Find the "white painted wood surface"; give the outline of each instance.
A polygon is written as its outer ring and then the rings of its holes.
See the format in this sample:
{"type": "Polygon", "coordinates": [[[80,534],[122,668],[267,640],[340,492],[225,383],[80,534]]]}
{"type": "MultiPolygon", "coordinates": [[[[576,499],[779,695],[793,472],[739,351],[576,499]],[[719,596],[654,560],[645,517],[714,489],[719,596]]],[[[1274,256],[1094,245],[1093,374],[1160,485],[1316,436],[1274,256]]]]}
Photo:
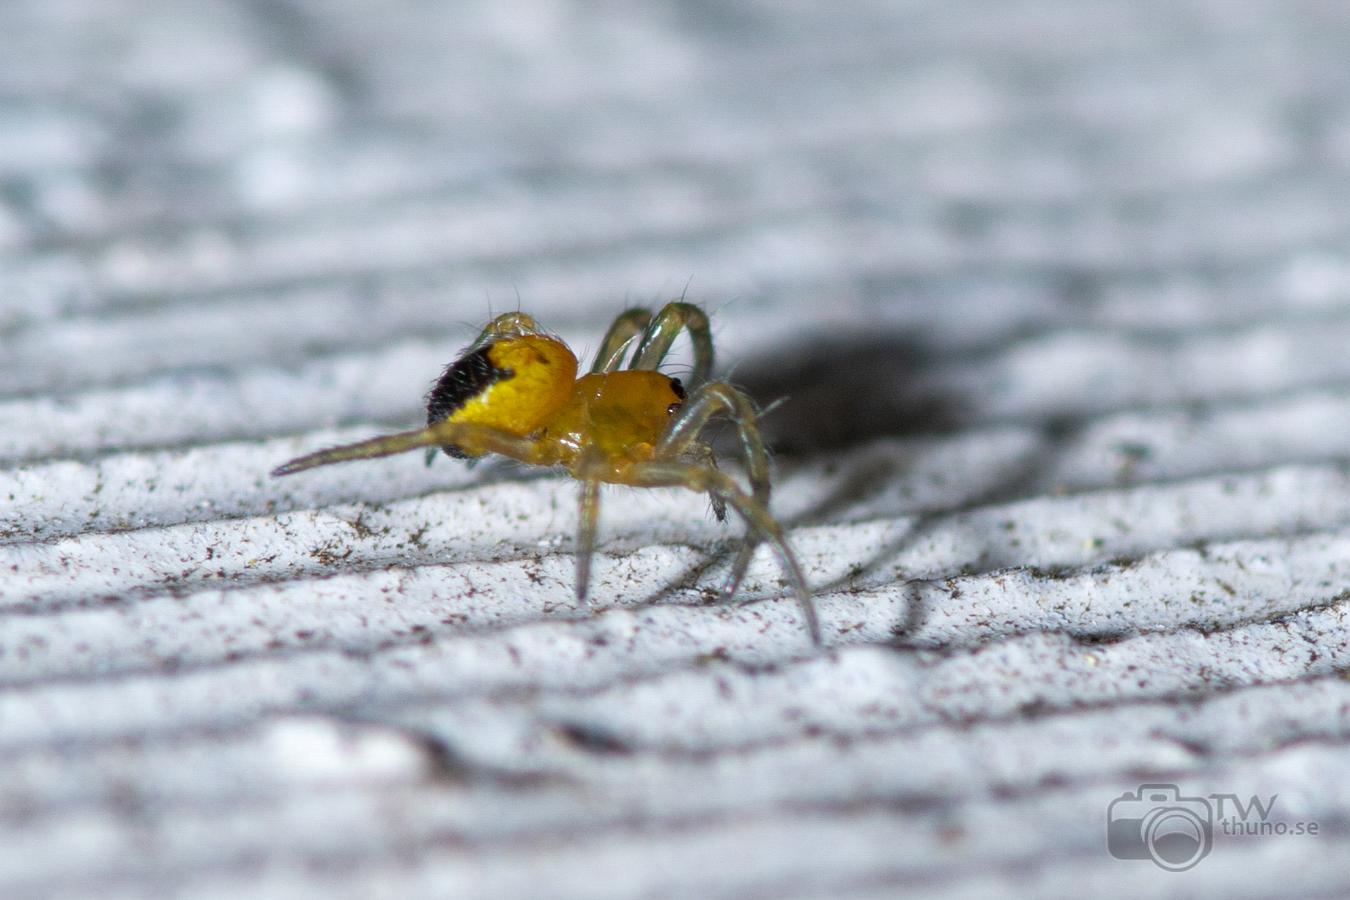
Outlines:
{"type": "Polygon", "coordinates": [[[212,2],[65,0],[0,6],[0,897],[1340,896],[1350,889],[1350,157],[1350,11],[1339,3],[1201,0],[713,4],[212,2]],[[739,530],[715,524],[703,498],[677,491],[608,491],[591,605],[572,599],[575,486],[559,476],[404,457],[268,479],[271,466],[312,448],[417,423],[422,393],[492,310],[523,305],[584,351],[625,303],[657,303],[686,289],[713,312],[722,370],[776,408],[764,422],[780,451],[774,504],[818,593],[829,649],[813,650],[767,550],[754,562],[740,606],[708,606],[739,530]],[[1319,835],[1217,839],[1211,856],[1183,874],[1106,853],[1109,802],[1148,782],[1175,782],[1187,794],[1278,795],[1276,819],[1320,824],[1319,835]]]}

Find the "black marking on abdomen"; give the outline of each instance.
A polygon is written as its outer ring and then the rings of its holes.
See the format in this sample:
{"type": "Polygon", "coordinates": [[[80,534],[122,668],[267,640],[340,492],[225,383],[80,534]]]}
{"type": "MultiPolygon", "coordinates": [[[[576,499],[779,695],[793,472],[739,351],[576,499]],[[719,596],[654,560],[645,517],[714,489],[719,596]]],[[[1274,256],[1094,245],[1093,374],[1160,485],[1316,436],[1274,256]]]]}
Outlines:
{"type": "MultiPolygon", "coordinates": [[[[431,425],[443,421],[494,384],[512,377],[515,373],[510,369],[497,368],[489,359],[492,343],[462,356],[448,367],[427,396],[427,424],[431,425]]],[[[449,456],[462,459],[468,456],[453,445],[444,445],[440,448],[449,456]]]]}

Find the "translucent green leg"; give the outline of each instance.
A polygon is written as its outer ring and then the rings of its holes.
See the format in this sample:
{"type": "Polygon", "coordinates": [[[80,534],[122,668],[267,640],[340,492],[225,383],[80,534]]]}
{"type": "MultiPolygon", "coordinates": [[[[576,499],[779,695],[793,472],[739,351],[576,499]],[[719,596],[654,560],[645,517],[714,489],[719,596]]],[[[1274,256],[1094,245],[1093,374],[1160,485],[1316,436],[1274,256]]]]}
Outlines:
{"type": "MultiPolygon", "coordinates": [[[[715,454],[712,447],[706,443],[697,442],[692,447],[690,453],[691,457],[700,463],[714,469],[718,468],[715,454]]],[[[724,499],[716,494],[709,494],[714,514],[718,522],[726,522],[726,503],[724,499]]]]}
{"type": "MultiPolygon", "coordinates": [[[[768,455],[756,424],[757,415],[752,403],[744,393],[723,382],[709,382],[695,391],[669,426],[655,452],[659,459],[674,459],[698,450],[697,438],[713,416],[723,413],[736,425],[754,501],[766,510],[769,506],[771,489],[768,455]]],[[[723,598],[728,599],[734,595],[751,562],[758,542],[755,534],[751,533],[737,554],[723,589],[723,598]]],[[[714,494],[714,512],[718,502],[714,494]]]]}
{"type": "Polygon", "coordinates": [[[671,346],[681,330],[687,330],[693,343],[694,366],[686,386],[692,390],[705,382],[710,375],[714,364],[714,353],[708,317],[703,310],[692,304],[677,301],[668,303],[658,312],[647,327],[635,352],[630,368],[652,370],[657,368],[669,352],[671,346]]]}
{"type": "Polygon", "coordinates": [[[812,597],[798,563],[781,527],[764,506],[745,493],[725,473],[700,465],[680,462],[652,461],[635,465],[627,474],[625,483],[641,486],[680,486],[696,491],[713,493],[721,497],[738,512],[746,522],[748,529],[773,546],[802,611],[812,641],[817,647],[822,644],[819,622],[812,597]]]}
{"type": "Polygon", "coordinates": [[[486,344],[499,337],[510,335],[539,334],[541,330],[532,315],[517,311],[502,314],[495,317],[484,328],[465,353],[480,349],[486,344]]]}
{"type": "Polygon", "coordinates": [[[533,465],[550,465],[557,461],[548,457],[540,443],[530,438],[516,436],[491,427],[467,423],[440,422],[422,429],[382,436],[363,441],[317,451],[292,460],[271,471],[272,476],[289,475],[314,467],[355,460],[395,455],[422,447],[450,444],[468,448],[476,453],[493,452],[533,465]]]}
{"type": "Polygon", "coordinates": [[[604,467],[603,459],[595,451],[591,451],[578,463],[574,474],[580,481],[578,531],[576,546],[576,595],[579,602],[584,602],[588,596],[591,567],[598,527],[601,484],[600,474],[604,467]]]}
{"type": "Polygon", "coordinates": [[[624,311],[616,318],[608,330],[597,353],[590,373],[607,373],[615,371],[621,364],[623,355],[632,341],[647,328],[651,320],[651,311],[641,308],[635,308],[624,311]]]}

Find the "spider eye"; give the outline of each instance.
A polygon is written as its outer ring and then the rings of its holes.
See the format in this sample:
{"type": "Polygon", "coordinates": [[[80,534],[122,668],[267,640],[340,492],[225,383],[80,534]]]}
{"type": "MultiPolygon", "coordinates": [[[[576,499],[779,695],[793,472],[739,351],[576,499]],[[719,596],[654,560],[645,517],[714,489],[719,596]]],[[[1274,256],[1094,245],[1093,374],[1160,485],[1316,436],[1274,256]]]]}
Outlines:
{"type": "Polygon", "coordinates": [[[679,378],[670,378],[672,392],[682,401],[686,398],[687,392],[679,378]]]}
{"type": "Polygon", "coordinates": [[[666,411],[668,416],[672,415],[676,412],[682,407],[682,403],[677,402],[669,405],[666,411]]]}

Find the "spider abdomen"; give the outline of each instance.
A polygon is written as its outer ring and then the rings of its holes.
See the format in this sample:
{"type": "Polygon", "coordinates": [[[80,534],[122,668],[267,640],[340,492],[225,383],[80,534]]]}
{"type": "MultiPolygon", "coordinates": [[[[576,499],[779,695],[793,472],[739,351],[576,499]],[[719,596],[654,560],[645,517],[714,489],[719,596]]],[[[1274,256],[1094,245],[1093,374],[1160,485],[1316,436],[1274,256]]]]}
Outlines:
{"type": "MultiPolygon", "coordinates": [[[[537,431],[568,402],[576,376],[577,359],[562,341],[543,335],[528,334],[500,338],[461,357],[448,367],[427,398],[428,425],[446,421],[485,425],[518,436],[527,436],[537,431]]],[[[482,455],[474,448],[449,445],[442,448],[449,455],[461,458],[482,455]]]]}

